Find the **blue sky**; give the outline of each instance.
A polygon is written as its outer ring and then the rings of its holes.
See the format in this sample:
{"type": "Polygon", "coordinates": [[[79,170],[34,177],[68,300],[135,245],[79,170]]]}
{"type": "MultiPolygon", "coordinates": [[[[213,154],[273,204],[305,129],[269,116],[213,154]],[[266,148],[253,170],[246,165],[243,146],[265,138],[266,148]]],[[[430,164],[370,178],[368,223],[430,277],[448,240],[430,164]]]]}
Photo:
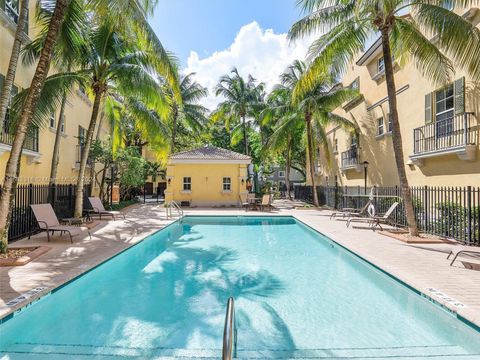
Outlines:
{"type": "Polygon", "coordinates": [[[215,51],[221,50],[229,47],[242,26],[256,21],[262,29],[273,29],[275,33],[286,33],[293,22],[299,18],[300,10],[295,4],[295,0],[159,0],[154,16],[150,23],[166,48],[174,52],[179,57],[184,67],[191,50],[196,51],[200,57],[205,57],[210,55],[215,51]]]}

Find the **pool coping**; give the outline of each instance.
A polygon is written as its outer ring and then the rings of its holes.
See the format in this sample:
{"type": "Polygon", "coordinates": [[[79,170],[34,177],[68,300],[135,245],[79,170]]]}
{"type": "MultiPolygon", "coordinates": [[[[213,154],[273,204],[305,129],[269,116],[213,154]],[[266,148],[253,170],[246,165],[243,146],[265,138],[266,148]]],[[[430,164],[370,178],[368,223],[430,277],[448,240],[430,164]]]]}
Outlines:
{"type": "Polygon", "coordinates": [[[248,217],[255,218],[272,218],[277,217],[292,218],[297,221],[308,229],[322,236],[351,255],[361,260],[387,276],[415,293],[439,308],[447,312],[467,326],[480,333],[480,325],[460,314],[458,309],[452,307],[439,301],[410,283],[406,280],[402,279],[397,275],[392,274],[375,263],[340,243],[330,236],[316,229],[304,221],[298,218],[296,214],[273,214],[247,214],[243,215],[213,214],[209,215],[203,214],[189,214],[175,220],[162,228],[155,231],[136,242],[129,245],[117,253],[104,259],[97,264],[76,275],[55,287],[42,289],[27,298],[16,305],[13,305],[9,311],[4,316],[0,318],[0,325],[15,317],[18,314],[42,299],[54,293],[109,261],[138,245],[159,232],[164,230],[186,218],[219,217],[231,217],[236,218],[240,217],[244,218],[248,217]]]}

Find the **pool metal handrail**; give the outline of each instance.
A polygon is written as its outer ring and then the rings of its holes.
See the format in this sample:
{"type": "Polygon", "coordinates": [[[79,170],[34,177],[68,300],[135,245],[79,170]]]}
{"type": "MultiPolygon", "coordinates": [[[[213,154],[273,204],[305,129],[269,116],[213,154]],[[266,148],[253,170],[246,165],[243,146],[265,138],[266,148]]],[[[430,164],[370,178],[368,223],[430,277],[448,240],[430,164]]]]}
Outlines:
{"type": "Polygon", "coordinates": [[[166,212],[167,219],[171,217],[173,217],[172,214],[172,208],[174,208],[178,213],[178,215],[180,219],[183,218],[184,214],[183,209],[174,201],[169,201],[171,202],[167,203],[166,212]]]}
{"type": "Polygon", "coordinates": [[[225,320],[223,339],[222,360],[231,360],[237,356],[236,352],[237,350],[237,330],[235,313],[234,304],[234,298],[230,297],[228,300],[227,305],[225,320]]]}

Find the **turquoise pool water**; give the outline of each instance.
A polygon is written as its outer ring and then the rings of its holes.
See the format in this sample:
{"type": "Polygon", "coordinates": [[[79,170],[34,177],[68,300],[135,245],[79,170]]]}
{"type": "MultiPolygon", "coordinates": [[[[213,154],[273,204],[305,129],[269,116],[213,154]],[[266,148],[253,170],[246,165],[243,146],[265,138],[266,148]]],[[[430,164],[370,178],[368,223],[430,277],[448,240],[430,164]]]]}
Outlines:
{"type": "Polygon", "coordinates": [[[0,359],[119,359],[220,358],[226,302],[229,296],[235,297],[238,329],[238,357],[248,359],[461,359],[480,359],[480,335],[450,314],[291,217],[185,217],[182,223],[175,223],[24,310],[0,326],[0,359]]]}

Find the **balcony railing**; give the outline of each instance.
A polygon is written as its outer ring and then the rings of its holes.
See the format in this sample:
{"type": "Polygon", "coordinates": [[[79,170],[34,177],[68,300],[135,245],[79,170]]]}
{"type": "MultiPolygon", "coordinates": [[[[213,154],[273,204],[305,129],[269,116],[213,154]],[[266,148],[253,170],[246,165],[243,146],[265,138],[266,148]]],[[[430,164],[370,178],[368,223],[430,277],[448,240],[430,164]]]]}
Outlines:
{"type": "Polygon", "coordinates": [[[350,149],[346,151],[341,153],[341,168],[344,169],[355,167],[359,164],[358,154],[358,150],[357,147],[351,147],[350,149]]]}
{"type": "MultiPolygon", "coordinates": [[[[27,134],[24,143],[23,149],[32,151],[37,152],[39,151],[39,132],[37,128],[30,130],[27,134]]],[[[5,121],[3,128],[0,129],[0,143],[6,144],[8,145],[12,145],[14,140],[15,136],[9,133],[8,121],[5,121]]]]}
{"type": "Polygon", "coordinates": [[[476,140],[475,135],[475,119],[472,113],[465,113],[460,115],[452,116],[443,120],[430,123],[414,129],[414,155],[439,152],[463,147],[474,144],[476,140]]]}
{"type": "Polygon", "coordinates": [[[5,4],[5,6],[4,10],[7,15],[13,22],[18,23],[18,19],[19,15],[18,8],[19,7],[18,0],[14,0],[12,1],[6,0],[4,6],[5,4]]]}

